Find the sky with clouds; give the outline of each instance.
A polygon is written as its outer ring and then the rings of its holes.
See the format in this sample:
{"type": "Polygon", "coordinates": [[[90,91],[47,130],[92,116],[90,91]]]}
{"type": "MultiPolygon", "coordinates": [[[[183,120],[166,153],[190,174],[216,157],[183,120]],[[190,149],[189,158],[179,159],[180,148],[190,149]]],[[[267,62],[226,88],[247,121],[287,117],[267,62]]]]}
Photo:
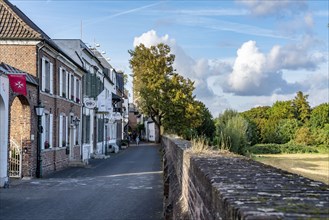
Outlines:
{"type": "Polygon", "coordinates": [[[106,51],[106,56],[111,58],[110,64],[118,70],[122,70],[126,73],[130,74],[128,50],[141,43],[147,46],[163,43],[168,44],[176,57],[174,66],[178,73],[195,81],[195,92],[196,98],[204,102],[215,118],[226,109],[230,108],[240,111],[244,111],[256,106],[271,105],[278,100],[291,100],[298,90],[309,95],[309,102],[312,107],[329,101],[328,45],[329,33],[328,1],[322,0],[305,1],[301,0],[257,0],[211,1],[186,0],[182,1],[153,1],[73,0],[10,0],[45,32],[53,39],[82,39],[86,44],[91,45],[97,43],[101,45],[100,50],[106,51]]]}

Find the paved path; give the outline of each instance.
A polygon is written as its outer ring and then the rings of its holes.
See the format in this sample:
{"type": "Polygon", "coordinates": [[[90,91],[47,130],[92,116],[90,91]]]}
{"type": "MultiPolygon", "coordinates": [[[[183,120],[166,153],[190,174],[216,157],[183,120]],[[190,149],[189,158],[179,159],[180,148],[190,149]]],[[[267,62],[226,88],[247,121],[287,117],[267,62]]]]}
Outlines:
{"type": "Polygon", "coordinates": [[[0,189],[0,219],[20,219],[47,220],[54,219],[58,220],[65,219],[69,220],[80,219],[90,219],[94,220],[109,219],[139,219],[143,220],[152,219],[162,219],[162,176],[159,146],[152,144],[142,144],[139,146],[132,146],[116,154],[111,154],[111,158],[105,159],[91,160],[90,164],[85,168],[69,168],[65,170],[41,179],[24,180],[11,184],[9,188],[5,189],[0,189]]]}

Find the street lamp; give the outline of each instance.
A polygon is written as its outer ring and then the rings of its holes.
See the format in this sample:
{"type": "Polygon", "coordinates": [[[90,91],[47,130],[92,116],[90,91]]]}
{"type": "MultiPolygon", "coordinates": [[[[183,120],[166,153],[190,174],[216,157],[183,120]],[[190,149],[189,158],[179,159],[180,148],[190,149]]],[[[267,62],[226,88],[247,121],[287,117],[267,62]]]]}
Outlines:
{"type": "Polygon", "coordinates": [[[41,136],[43,132],[43,126],[42,128],[41,118],[44,112],[44,107],[41,102],[42,101],[39,101],[37,106],[35,106],[35,111],[38,117],[38,126],[37,143],[37,159],[36,176],[37,178],[41,178],[42,176],[42,166],[41,149],[42,144],[41,141],[42,141],[41,136]]]}
{"type": "Polygon", "coordinates": [[[77,117],[75,117],[72,121],[75,126],[77,127],[79,125],[80,121],[81,120],[77,117]]]}

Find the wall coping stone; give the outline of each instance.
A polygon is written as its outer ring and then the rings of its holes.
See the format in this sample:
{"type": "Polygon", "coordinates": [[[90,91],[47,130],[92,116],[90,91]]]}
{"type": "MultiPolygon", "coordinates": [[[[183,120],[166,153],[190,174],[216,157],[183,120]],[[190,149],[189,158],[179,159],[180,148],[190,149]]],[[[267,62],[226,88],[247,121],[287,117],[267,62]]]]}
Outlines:
{"type": "MultiPolygon", "coordinates": [[[[194,154],[187,150],[191,145],[188,141],[164,136],[162,140],[165,152],[172,146],[179,149],[170,149],[175,151],[182,150],[185,154],[189,154],[190,165],[189,170],[189,186],[182,186],[183,181],[179,179],[183,168],[178,168],[178,166],[173,166],[176,170],[178,181],[182,188],[186,187],[191,188],[192,183],[194,192],[198,193],[199,200],[201,199],[207,210],[200,210],[210,215],[214,219],[324,219],[329,219],[329,186],[321,182],[313,180],[272,167],[242,156],[232,154],[215,152],[204,154],[194,154]]],[[[201,207],[194,207],[192,202],[188,200],[189,206],[188,215],[190,219],[194,218],[205,219],[201,216],[194,216],[195,212],[201,207]]],[[[166,158],[168,163],[183,164],[181,161],[170,161],[170,158],[166,158]]],[[[174,213],[173,216],[178,215],[174,213]]]]}

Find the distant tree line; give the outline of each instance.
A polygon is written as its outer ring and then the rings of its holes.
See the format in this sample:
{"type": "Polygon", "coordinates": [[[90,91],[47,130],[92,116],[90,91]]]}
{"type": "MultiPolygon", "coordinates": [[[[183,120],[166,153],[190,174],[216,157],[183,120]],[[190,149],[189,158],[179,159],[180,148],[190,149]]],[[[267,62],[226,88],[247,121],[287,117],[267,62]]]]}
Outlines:
{"type": "Polygon", "coordinates": [[[240,113],[234,110],[227,110],[217,118],[215,120],[215,125],[216,129],[213,144],[220,148],[224,148],[240,154],[257,153],[273,153],[310,152],[329,151],[329,103],[324,103],[312,108],[307,100],[308,96],[299,91],[293,100],[285,101],[277,101],[271,106],[256,107],[244,112],[240,113]]]}

